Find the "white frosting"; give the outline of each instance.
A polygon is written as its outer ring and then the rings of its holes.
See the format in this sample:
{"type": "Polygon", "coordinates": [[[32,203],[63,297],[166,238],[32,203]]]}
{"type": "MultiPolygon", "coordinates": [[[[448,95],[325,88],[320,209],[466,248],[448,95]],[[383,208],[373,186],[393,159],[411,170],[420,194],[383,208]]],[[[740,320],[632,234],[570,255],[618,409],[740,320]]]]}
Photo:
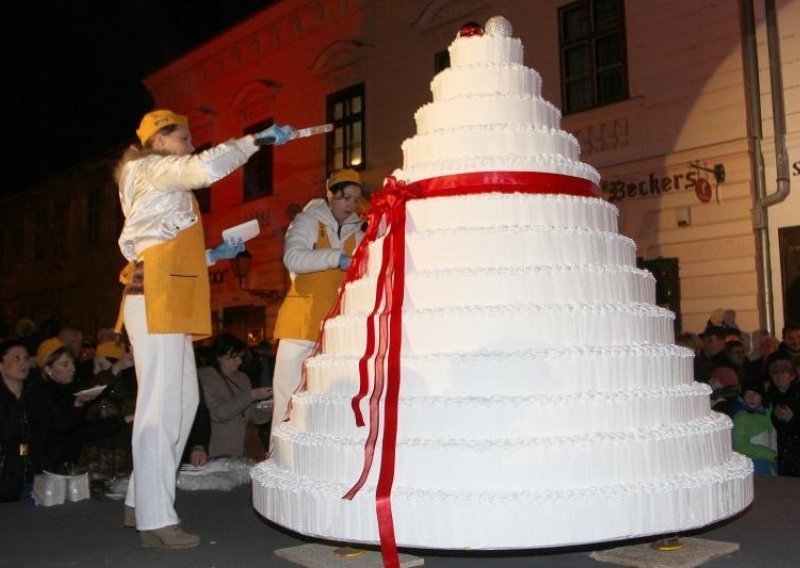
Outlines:
{"type": "MultiPolygon", "coordinates": [[[[546,298],[547,303],[618,303],[622,302],[653,303],[655,298],[655,280],[649,271],[626,267],[595,265],[573,266],[556,265],[515,268],[491,268],[435,270],[406,275],[406,289],[404,305],[408,308],[423,309],[463,305],[484,306],[517,305],[529,302],[531,298],[546,298]]],[[[377,275],[347,284],[345,314],[369,312],[374,308],[377,275]]]]}
{"type": "MultiPolygon", "coordinates": [[[[635,244],[630,238],[591,230],[565,227],[501,227],[492,229],[487,228],[455,230],[429,231],[407,235],[407,268],[416,271],[463,267],[481,268],[583,264],[589,263],[630,266],[635,263],[635,244]],[[441,251],[448,251],[444,256],[441,251]]],[[[370,254],[380,255],[380,247],[370,246],[370,254]]]]}
{"type": "Polygon", "coordinates": [[[430,162],[465,159],[481,156],[485,157],[518,155],[522,156],[533,155],[557,156],[570,161],[577,161],[580,152],[577,140],[571,135],[563,131],[537,126],[521,125],[510,125],[507,123],[488,126],[465,126],[418,135],[403,142],[402,146],[405,162],[422,166],[430,162]]]}
{"type": "MultiPolygon", "coordinates": [[[[578,393],[539,394],[530,396],[481,394],[475,396],[423,395],[402,397],[399,406],[399,431],[402,440],[458,439],[475,441],[517,439],[521,432],[535,432],[538,438],[584,436],[586,432],[613,434],[658,428],[663,425],[689,422],[707,417],[710,386],[700,383],[660,388],[611,391],[585,391],[578,393]],[[584,417],[580,420],[564,421],[564,412],[584,417]],[[432,433],[429,418],[434,415],[439,426],[432,433]],[[465,413],[471,417],[469,421],[462,420],[465,413]]],[[[310,391],[294,395],[292,402],[292,431],[351,438],[363,441],[361,429],[356,429],[350,404],[351,396],[344,394],[315,394],[310,391]]],[[[366,411],[366,400],[362,407],[366,411]]],[[[520,479],[516,483],[527,483],[520,479]]]]}
{"type": "MultiPolygon", "coordinates": [[[[530,349],[515,351],[498,351],[482,350],[443,354],[401,355],[403,373],[400,388],[400,396],[455,396],[474,397],[487,395],[487,377],[492,377],[493,392],[522,397],[574,393],[649,389],[660,390],[693,383],[693,351],[675,345],[638,343],[633,345],[589,346],[568,345],[557,348],[530,349]]],[[[352,380],[358,376],[359,356],[334,356],[322,354],[307,361],[308,392],[319,394],[352,395],[357,389],[352,380]]]]}
{"type": "Polygon", "coordinates": [[[395,170],[392,175],[398,179],[403,179],[409,181],[423,180],[439,176],[492,171],[508,171],[521,172],[528,171],[557,174],[584,178],[599,184],[599,174],[590,166],[581,162],[569,161],[560,157],[538,155],[534,156],[516,155],[497,156],[489,154],[482,156],[473,156],[455,160],[432,160],[419,164],[408,165],[402,170],[395,170]]]}
{"type": "MultiPolygon", "coordinates": [[[[435,76],[431,83],[431,90],[434,101],[441,101],[473,95],[495,95],[499,94],[514,95],[526,94],[537,99],[541,92],[541,77],[536,71],[521,64],[504,64],[474,64],[464,67],[449,67],[435,76]]],[[[552,107],[559,116],[561,112],[552,107]]]]}
{"type": "MultiPolygon", "coordinates": [[[[515,436],[487,438],[447,437],[408,437],[400,422],[397,430],[404,435],[397,441],[394,488],[412,487],[421,490],[460,490],[467,492],[486,490],[523,490],[532,486],[555,490],[645,482],[651,479],[694,472],[729,461],[732,455],[730,436],[731,420],[725,415],[714,413],[683,422],[652,427],[636,427],[623,431],[569,432],[562,435],[515,436]],[[499,464],[515,473],[488,475],[488,465],[496,468],[499,464]],[[455,476],[436,472],[459,472],[455,476]]],[[[277,466],[302,478],[322,479],[337,483],[357,480],[361,472],[366,434],[356,437],[288,428],[282,424],[272,433],[277,466]]],[[[435,432],[457,431],[456,425],[444,426],[445,419],[458,416],[458,412],[436,408],[418,409],[410,415],[424,415],[428,424],[441,411],[441,425],[435,432]]],[[[489,414],[478,410],[474,408],[462,407],[460,423],[467,434],[470,430],[462,416],[475,414],[476,420],[489,414]]],[[[318,415],[316,425],[335,421],[335,417],[325,415],[330,406],[316,404],[314,410],[318,415]]],[[[522,432],[530,432],[531,425],[519,424],[520,414],[507,406],[496,409],[511,413],[510,420],[516,419],[522,432]]],[[[693,416],[692,409],[687,409],[674,415],[693,416]]],[[[561,415],[574,412],[571,405],[562,409],[561,415]]],[[[380,458],[376,453],[375,471],[379,470],[380,458]]],[[[300,424],[308,413],[301,412],[300,424]]],[[[628,409],[629,423],[633,409],[628,409]]]]}
{"type": "MultiPolygon", "coordinates": [[[[491,122],[495,127],[505,125],[517,125],[520,121],[531,124],[537,124],[546,129],[556,129],[560,122],[560,114],[552,104],[542,99],[514,94],[502,96],[492,95],[473,95],[425,105],[416,112],[415,119],[419,135],[445,129],[449,130],[465,126],[480,127],[479,134],[487,122],[491,122]]],[[[539,152],[544,152],[545,147],[534,146],[539,152]]],[[[406,142],[409,146],[415,138],[406,142]]],[[[408,156],[406,160],[413,160],[413,156],[408,156]]],[[[575,155],[573,147],[570,155],[575,155]]]]}
{"type": "MultiPolygon", "coordinates": [[[[561,546],[688,531],[736,514],[752,502],[752,462],[731,451],[729,417],[710,411],[708,386],[693,381],[693,351],[674,345],[674,314],[655,305],[655,280],[649,272],[637,268],[634,241],[617,233],[617,208],[601,199],[563,195],[491,193],[492,187],[481,187],[478,194],[410,200],[406,203],[405,264],[396,455],[391,501],[395,535],[399,546],[457,549],[531,548],[561,546]]],[[[272,521],[305,534],[332,540],[375,544],[378,540],[375,497],[381,458],[383,419],[379,419],[375,460],[363,487],[352,500],[341,499],[360,477],[369,427],[356,428],[351,402],[360,388],[359,366],[366,349],[368,318],[375,306],[384,237],[369,244],[366,276],[346,285],[341,315],[326,321],[321,352],[306,362],[306,390],[293,396],[291,419],[275,428],[273,456],[253,469],[255,508],[272,521]]],[[[450,47],[452,67],[438,75],[431,84],[434,100],[417,112],[418,135],[403,143],[405,162],[397,177],[412,181],[454,173],[509,171],[550,172],[598,181],[597,171],[579,161],[579,144],[559,127],[560,112],[540,98],[539,74],[522,66],[522,46],[503,17],[491,19],[485,35],[457,38],[450,47]]],[[[373,386],[375,360],[365,360],[373,386]]],[[[359,405],[369,421],[369,395],[359,405]]]]}
{"type": "Polygon", "coordinates": [[[408,201],[406,205],[407,213],[407,232],[431,231],[440,229],[483,228],[502,226],[556,226],[581,228],[612,233],[617,233],[618,209],[613,204],[601,199],[552,194],[532,195],[507,193],[481,193],[477,194],[427,198],[408,201]]]}
{"type": "MultiPolygon", "coordinates": [[[[506,350],[555,347],[566,344],[593,345],[614,345],[638,342],[659,343],[670,343],[674,341],[673,323],[674,314],[668,310],[647,304],[558,304],[554,305],[525,304],[521,305],[477,307],[465,306],[423,310],[403,310],[403,353],[416,355],[465,351],[502,347],[506,350]]],[[[336,356],[355,356],[363,353],[366,342],[366,314],[337,316],[326,323],[323,338],[326,353],[336,356]]]]}

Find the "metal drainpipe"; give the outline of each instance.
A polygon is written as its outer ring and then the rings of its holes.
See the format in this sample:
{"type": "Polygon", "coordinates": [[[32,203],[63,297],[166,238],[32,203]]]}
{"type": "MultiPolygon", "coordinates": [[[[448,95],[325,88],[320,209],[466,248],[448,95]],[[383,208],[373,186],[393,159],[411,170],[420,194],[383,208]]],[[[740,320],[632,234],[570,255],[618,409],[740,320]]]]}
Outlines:
{"type": "Polygon", "coordinates": [[[766,195],[765,173],[761,143],[763,136],[761,127],[762,123],[754,9],[752,0],[740,0],[745,83],[748,125],[748,136],[751,140],[753,153],[752,170],[755,186],[755,199],[751,214],[756,243],[756,256],[758,276],[758,290],[760,305],[760,326],[774,335],[775,330],[769,234],[768,207],[781,202],[789,196],[789,163],[786,142],[786,132],[779,38],[774,0],[765,0],[765,10],[772,99],[774,136],[777,178],[777,191],[770,195],[766,195]]]}

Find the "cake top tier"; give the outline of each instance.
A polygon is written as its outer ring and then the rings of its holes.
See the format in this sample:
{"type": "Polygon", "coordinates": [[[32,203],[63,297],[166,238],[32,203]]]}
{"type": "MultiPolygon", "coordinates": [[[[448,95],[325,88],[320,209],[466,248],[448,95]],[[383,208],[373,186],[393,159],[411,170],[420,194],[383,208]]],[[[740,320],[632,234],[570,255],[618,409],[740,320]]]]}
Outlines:
{"type": "Polygon", "coordinates": [[[404,166],[394,172],[395,178],[411,182],[443,176],[481,172],[528,172],[551,173],[581,178],[599,184],[599,174],[594,168],[580,161],[580,147],[576,138],[560,128],[561,114],[556,107],[541,97],[541,79],[538,73],[523,64],[523,45],[519,38],[513,37],[512,25],[500,15],[489,19],[483,27],[473,22],[463,25],[449,49],[451,66],[436,75],[431,82],[432,102],[425,104],[415,114],[417,134],[402,143],[404,166]]]}
{"type": "Polygon", "coordinates": [[[496,16],[488,21],[484,30],[475,24],[467,24],[463,26],[456,39],[448,48],[451,66],[456,67],[479,64],[523,64],[523,45],[519,38],[511,37],[512,30],[509,22],[500,16],[496,16]]]}

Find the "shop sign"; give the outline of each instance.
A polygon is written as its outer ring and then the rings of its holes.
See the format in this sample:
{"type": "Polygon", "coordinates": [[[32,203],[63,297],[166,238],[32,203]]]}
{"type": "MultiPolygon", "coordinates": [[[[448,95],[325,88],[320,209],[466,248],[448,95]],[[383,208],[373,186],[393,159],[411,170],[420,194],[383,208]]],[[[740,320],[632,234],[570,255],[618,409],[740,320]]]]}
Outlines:
{"type": "Polygon", "coordinates": [[[635,198],[654,196],[674,192],[690,190],[697,192],[698,198],[702,201],[697,185],[697,180],[704,180],[708,186],[710,200],[711,187],[708,181],[693,168],[683,173],[671,175],[659,175],[652,171],[645,179],[623,180],[605,180],[601,182],[601,192],[605,198],[612,202],[635,198]]]}
{"type": "Polygon", "coordinates": [[[695,192],[697,197],[701,202],[706,203],[710,202],[713,194],[712,190],[711,185],[707,179],[703,178],[698,178],[695,183],[695,192]]]}

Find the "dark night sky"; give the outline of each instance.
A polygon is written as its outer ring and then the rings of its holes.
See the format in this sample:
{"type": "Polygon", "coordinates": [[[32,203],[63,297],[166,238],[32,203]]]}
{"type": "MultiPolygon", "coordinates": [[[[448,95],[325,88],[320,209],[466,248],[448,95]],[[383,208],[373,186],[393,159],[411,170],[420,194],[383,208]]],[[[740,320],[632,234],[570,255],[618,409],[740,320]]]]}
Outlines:
{"type": "Polygon", "coordinates": [[[76,0],[69,2],[30,2],[7,3],[0,30],[3,59],[2,120],[5,141],[0,168],[4,175],[0,184],[0,199],[103,152],[132,140],[141,115],[152,108],[152,102],[140,81],[147,75],[273,2],[268,0],[207,0],[201,3],[182,0],[76,0]]]}

